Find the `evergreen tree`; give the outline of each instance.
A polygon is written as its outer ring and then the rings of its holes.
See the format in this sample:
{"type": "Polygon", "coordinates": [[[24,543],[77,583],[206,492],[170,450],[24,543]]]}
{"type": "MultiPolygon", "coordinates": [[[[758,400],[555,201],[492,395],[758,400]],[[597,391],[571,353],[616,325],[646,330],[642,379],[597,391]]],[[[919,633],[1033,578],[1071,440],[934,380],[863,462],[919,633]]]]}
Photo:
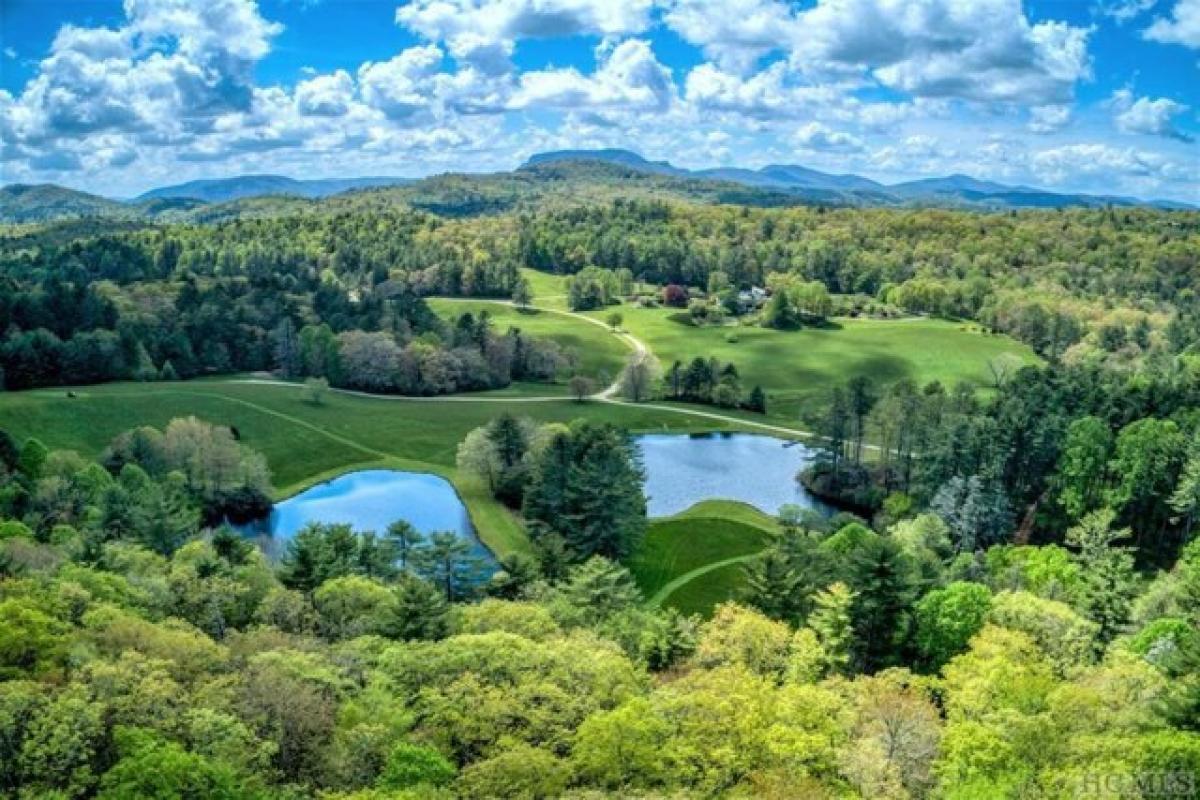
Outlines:
{"type": "Polygon", "coordinates": [[[405,571],[399,576],[392,590],[395,601],[387,627],[388,636],[405,640],[429,640],[443,638],[449,632],[449,608],[443,592],[429,582],[405,571]]]}
{"type": "Polygon", "coordinates": [[[867,668],[889,665],[897,659],[899,645],[908,638],[911,620],[911,605],[918,594],[918,575],[911,560],[896,542],[886,537],[877,537],[865,546],[855,549],[849,565],[850,584],[855,592],[853,615],[856,640],[863,664],[867,668]]]}
{"type": "Polygon", "coordinates": [[[453,532],[443,531],[430,534],[428,543],[414,552],[413,564],[417,572],[439,588],[447,601],[454,601],[469,595],[473,586],[477,583],[482,566],[478,559],[470,555],[470,543],[453,532]]]}
{"type": "Polygon", "coordinates": [[[1200,430],[1198,430],[1192,441],[1176,487],[1168,502],[1172,510],[1179,515],[1183,524],[1183,535],[1185,539],[1189,537],[1195,523],[1197,513],[1200,512],[1200,430]]]}
{"type": "Polygon", "coordinates": [[[425,538],[415,527],[405,520],[396,520],[389,525],[387,531],[387,537],[392,544],[398,566],[402,571],[411,566],[414,553],[424,544],[425,538]]]}
{"type": "Polygon", "coordinates": [[[766,395],[761,386],[755,384],[749,395],[745,405],[748,410],[760,413],[766,413],[767,409],[767,402],[766,395]]]}
{"type": "Polygon", "coordinates": [[[745,601],[773,619],[788,620],[793,619],[795,599],[800,583],[800,577],[795,573],[787,556],[777,548],[770,548],[745,566],[743,594],[745,601]]]}
{"type": "Polygon", "coordinates": [[[1136,593],[1138,584],[1131,549],[1123,547],[1114,547],[1113,543],[1130,537],[1129,529],[1113,530],[1111,526],[1116,516],[1111,509],[1101,509],[1085,516],[1076,527],[1071,528],[1067,534],[1067,543],[1079,549],[1076,560],[1080,567],[1082,590],[1078,605],[1080,611],[1099,626],[1100,643],[1107,643],[1122,631],[1128,621],[1132,600],[1136,593]]]}
{"type": "Polygon", "coordinates": [[[856,598],[854,593],[843,582],[836,582],[817,594],[814,599],[815,608],[808,621],[808,625],[816,634],[821,646],[825,669],[834,674],[849,674],[855,633],[853,625],[851,610],[856,598]]]}
{"type": "Polygon", "coordinates": [[[574,557],[579,561],[596,554],[620,560],[633,552],[645,531],[645,499],[641,489],[644,475],[636,452],[627,435],[612,425],[578,421],[566,432],[557,434],[533,464],[530,481],[525,493],[524,514],[526,518],[560,534],[574,557]]]}

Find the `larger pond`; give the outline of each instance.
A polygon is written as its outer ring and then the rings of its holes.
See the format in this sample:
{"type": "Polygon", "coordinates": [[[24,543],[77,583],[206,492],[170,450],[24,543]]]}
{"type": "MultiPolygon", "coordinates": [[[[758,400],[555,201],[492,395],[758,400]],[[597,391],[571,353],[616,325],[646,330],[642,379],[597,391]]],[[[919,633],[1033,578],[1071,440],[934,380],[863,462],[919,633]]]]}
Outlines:
{"type": "Polygon", "coordinates": [[[745,502],[771,514],[776,514],[783,505],[793,504],[828,514],[834,510],[810,494],[796,479],[796,474],[815,460],[817,451],[802,444],[768,436],[737,433],[689,435],[656,434],[634,437],[642,454],[647,479],[645,487],[649,517],[674,515],[703,500],[719,498],[745,502]]]}
{"type": "MultiPolygon", "coordinates": [[[[634,437],[645,466],[649,517],[673,515],[705,499],[730,499],[747,503],[774,515],[786,503],[829,513],[832,509],[809,494],[795,479],[796,474],[815,459],[817,452],[801,444],[767,436],[744,434],[706,434],[702,435],[654,434],[634,437]]],[[[293,535],[310,523],[345,523],[357,531],[383,533],[396,519],[406,520],[420,532],[451,531],[472,543],[472,554],[494,565],[495,559],[477,538],[465,506],[449,482],[437,475],[390,470],[366,470],[348,473],[318,485],[276,504],[269,517],[242,527],[244,534],[256,536],[267,553],[278,556],[293,535]]]]}
{"type": "Polygon", "coordinates": [[[355,531],[384,533],[392,522],[403,518],[424,535],[437,531],[450,531],[471,542],[473,555],[494,563],[492,555],[477,538],[466,509],[450,482],[436,475],[389,470],[365,470],[345,474],[311,488],[275,505],[270,517],[242,528],[247,534],[259,536],[265,550],[273,555],[279,554],[288,539],[311,522],[350,524],[355,531]]]}

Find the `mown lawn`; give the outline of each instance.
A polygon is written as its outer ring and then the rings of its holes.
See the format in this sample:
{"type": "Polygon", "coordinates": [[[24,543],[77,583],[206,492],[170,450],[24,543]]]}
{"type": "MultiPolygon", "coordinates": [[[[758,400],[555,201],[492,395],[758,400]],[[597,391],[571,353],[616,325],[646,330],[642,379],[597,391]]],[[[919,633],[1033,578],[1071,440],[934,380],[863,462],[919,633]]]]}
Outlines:
{"type": "MultiPolygon", "coordinates": [[[[445,319],[455,319],[468,311],[476,316],[486,309],[490,313],[495,330],[501,333],[514,326],[530,336],[550,339],[576,354],[579,360],[578,372],[593,378],[606,374],[610,380],[617,375],[629,353],[629,348],[616,336],[595,325],[560,314],[532,309],[523,311],[505,304],[483,301],[464,301],[433,298],[428,301],[432,309],[445,319]]],[[[543,394],[566,393],[566,385],[549,385],[529,384],[529,392],[543,394]]]]}
{"type": "Polygon", "coordinates": [[[717,603],[733,598],[741,584],[741,563],[704,572],[705,566],[755,554],[764,548],[778,528],[773,518],[745,504],[721,500],[701,502],[678,515],[652,520],[642,545],[629,562],[630,569],[647,599],[689,613],[708,614],[717,603]]]}
{"type": "Polygon", "coordinates": [[[506,410],[544,422],[566,422],[582,417],[615,423],[634,431],[689,432],[730,428],[714,421],[660,412],[647,408],[568,401],[536,402],[424,401],[362,397],[330,392],[321,406],[304,401],[300,387],[287,384],[255,384],[227,378],[167,383],[121,383],[72,389],[75,398],[62,388],[0,394],[0,426],[21,440],[34,436],[53,449],[71,449],[95,458],[118,433],[139,425],[165,426],[172,418],[194,415],[213,423],[236,427],[243,442],[266,455],[278,496],[287,496],[321,480],[353,468],[382,465],[441,474],[453,482],[467,504],[480,537],[499,555],[529,547],[518,520],[474,481],[458,474],[454,466],[457,446],[470,429],[486,423],[506,410]]]}
{"type": "MultiPolygon", "coordinates": [[[[810,416],[823,405],[831,387],[863,374],[883,385],[907,378],[921,385],[937,380],[950,387],[963,382],[985,391],[990,390],[989,360],[1008,352],[1028,363],[1038,363],[1038,357],[1027,346],[1007,336],[984,333],[975,324],[937,319],[913,318],[898,320],[836,319],[825,326],[786,332],[754,326],[695,327],[686,322],[686,314],[678,309],[619,306],[586,312],[599,321],[615,310],[623,316],[623,328],[644,342],[667,370],[676,359],[686,363],[696,356],[717,358],[737,365],[745,390],[760,384],[769,395],[768,417],[772,422],[797,425],[802,415],[810,416]]],[[[475,313],[484,308],[491,310],[499,328],[522,321],[521,327],[537,335],[548,336],[580,350],[585,374],[617,374],[628,352],[618,337],[606,336],[601,329],[561,315],[547,313],[526,315],[498,303],[431,300],[434,309],[445,316],[468,309],[475,313]]],[[[527,275],[542,288],[564,291],[563,278],[525,270],[527,275]]],[[[565,295],[557,294],[534,300],[534,304],[565,308],[565,295]]],[[[746,419],[762,421],[761,415],[747,415],[746,419]]]]}
{"type": "MultiPolygon", "coordinates": [[[[824,328],[781,331],[749,326],[695,327],[681,320],[686,316],[677,309],[619,307],[625,329],[648,344],[666,371],[676,359],[686,363],[697,356],[735,363],[746,388],[761,384],[769,396],[768,417],[795,422],[801,410],[811,412],[822,404],[831,386],[842,384],[855,375],[867,375],[883,385],[908,377],[921,385],[937,379],[949,387],[961,381],[982,388],[989,386],[988,360],[1008,352],[1031,364],[1038,359],[1029,347],[1007,336],[981,333],[970,324],[934,319],[876,320],[837,319],[824,328]]],[[[588,313],[602,318],[606,311],[588,313]]]]}
{"type": "Polygon", "coordinates": [[[744,573],[745,563],[734,563],[719,567],[681,586],[666,599],[664,605],[686,614],[697,614],[707,618],[717,606],[729,600],[736,600],[745,582],[744,573]]]}
{"type": "Polygon", "coordinates": [[[551,308],[566,309],[566,276],[555,275],[537,270],[522,268],[521,273],[529,282],[533,298],[533,305],[551,308]]]}

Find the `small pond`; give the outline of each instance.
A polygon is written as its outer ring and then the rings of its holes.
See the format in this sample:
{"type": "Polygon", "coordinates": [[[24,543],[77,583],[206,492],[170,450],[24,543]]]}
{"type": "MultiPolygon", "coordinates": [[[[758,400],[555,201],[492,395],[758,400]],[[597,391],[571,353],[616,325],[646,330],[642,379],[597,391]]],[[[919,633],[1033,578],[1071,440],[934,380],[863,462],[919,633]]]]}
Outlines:
{"type": "Polygon", "coordinates": [[[703,500],[720,498],[744,502],[774,515],[782,505],[794,504],[829,514],[835,510],[813,496],[796,480],[797,473],[816,459],[817,451],[804,445],[769,436],[738,433],[716,433],[695,435],[659,434],[636,436],[635,440],[641,451],[647,477],[645,491],[648,501],[648,516],[655,517],[676,514],[703,500]]]}
{"type": "Polygon", "coordinates": [[[269,517],[242,527],[244,534],[258,536],[265,551],[274,556],[281,554],[287,540],[311,522],[350,524],[355,531],[383,534],[392,522],[403,518],[425,535],[437,531],[451,531],[472,542],[472,554],[494,565],[494,558],[477,538],[465,506],[450,483],[437,475],[390,470],[364,470],[345,474],[315,486],[275,505],[269,517]]]}

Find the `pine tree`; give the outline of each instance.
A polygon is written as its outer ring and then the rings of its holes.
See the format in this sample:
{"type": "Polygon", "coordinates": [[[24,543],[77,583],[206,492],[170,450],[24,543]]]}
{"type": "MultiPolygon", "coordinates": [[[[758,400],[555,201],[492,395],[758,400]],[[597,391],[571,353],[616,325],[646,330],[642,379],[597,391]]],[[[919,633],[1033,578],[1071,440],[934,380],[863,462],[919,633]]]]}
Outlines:
{"type": "Polygon", "coordinates": [[[1189,538],[1194,525],[1197,513],[1200,512],[1200,431],[1198,431],[1189,448],[1186,461],[1175,489],[1168,502],[1173,511],[1181,517],[1184,527],[1184,539],[1189,538]]]}
{"type": "Polygon", "coordinates": [[[791,620],[800,580],[786,555],[776,548],[771,548],[747,564],[744,570],[744,599],[772,619],[791,620]]]}
{"type": "Polygon", "coordinates": [[[404,571],[411,565],[413,555],[423,544],[426,538],[417,529],[405,520],[396,520],[388,526],[387,537],[394,549],[399,568],[404,571]]]}
{"type": "Polygon", "coordinates": [[[560,534],[575,559],[581,560],[595,554],[620,560],[633,552],[645,530],[645,498],[642,492],[643,473],[635,449],[625,433],[610,425],[585,422],[573,425],[569,431],[555,436],[533,464],[524,500],[524,517],[535,523],[534,536],[552,532],[560,534]]]}
{"type": "Polygon", "coordinates": [[[826,670],[836,674],[848,674],[850,669],[852,645],[855,633],[852,622],[851,609],[856,596],[843,582],[836,582],[817,594],[814,599],[815,608],[808,621],[808,626],[816,633],[824,654],[826,670]]]}
{"type": "Polygon", "coordinates": [[[1106,644],[1122,631],[1128,621],[1132,600],[1137,592],[1138,584],[1131,547],[1114,547],[1113,543],[1129,537],[1131,533],[1128,528],[1117,530],[1111,528],[1116,513],[1109,509],[1102,509],[1086,516],[1067,533],[1067,543],[1080,549],[1075,559],[1081,568],[1082,595],[1077,604],[1081,612],[1100,627],[1099,640],[1106,644]]]}
{"type": "Polygon", "coordinates": [[[745,406],[748,410],[760,413],[765,413],[767,409],[767,404],[766,395],[761,386],[755,385],[750,393],[745,406]]]}
{"type": "Polygon", "coordinates": [[[856,594],[853,610],[853,617],[864,666],[868,668],[884,665],[895,658],[898,644],[907,638],[911,622],[910,607],[917,594],[917,574],[911,561],[897,543],[887,538],[879,538],[867,546],[859,549],[854,555],[850,564],[851,582],[856,594]]]}
{"type": "Polygon", "coordinates": [[[418,572],[442,591],[446,600],[452,602],[466,597],[477,580],[481,567],[479,560],[470,555],[470,544],[454,532],[442,531],[432,533],[427,544],[413,553],[413,564],[418,572]]]}

